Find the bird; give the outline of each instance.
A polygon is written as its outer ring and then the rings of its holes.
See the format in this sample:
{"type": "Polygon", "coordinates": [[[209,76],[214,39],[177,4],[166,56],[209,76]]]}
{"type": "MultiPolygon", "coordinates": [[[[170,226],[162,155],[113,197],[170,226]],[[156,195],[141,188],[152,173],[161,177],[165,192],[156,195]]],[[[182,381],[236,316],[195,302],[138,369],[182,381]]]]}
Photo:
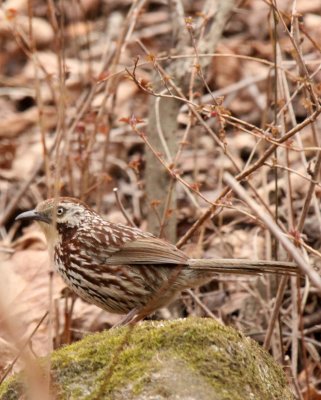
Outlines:
{"type": "Polygon", "coordinates": [[[263,261],[245,262],[241,260],[211,260],[193,259],[174,245],[138,228],[106,221],[95,211],[79,199],[68,197],[59,197],[45,200],[39,203],[35,209],[21,213],[15,219],[16,221],[29,220],[36,221],[45,235],[48,245],[48,249],[55,269],[69,288],[84,300],[110,312],[125,315],[120,325],[139,321],[175,300],[183,290],[199,286],[208,282],[218,273],[226,272],[251,274],[265,272],[287,273],[292,274],[297,272],[297,267],[293,263],[281,262],[276,263],[263,261]]]}

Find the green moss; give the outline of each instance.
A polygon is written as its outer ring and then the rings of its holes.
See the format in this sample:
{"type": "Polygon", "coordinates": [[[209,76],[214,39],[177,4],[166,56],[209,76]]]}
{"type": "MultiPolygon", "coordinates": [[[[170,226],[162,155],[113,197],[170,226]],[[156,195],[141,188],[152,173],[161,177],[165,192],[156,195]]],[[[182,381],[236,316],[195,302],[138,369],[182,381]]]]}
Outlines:
{"type": "Polygon", "coordinates": [[[23,386],[20,380],[20,375],[15,375],[17,376],[11,377],[2,383],[0,387],[0,399],[3,400],[15,400],[19,398],[18,394],[22,392],[23,390],[23,386]]]}
{"type": "MultiPolygon", "coordinates": [[[[290,400],[292,396],[288,388],[283,371],[260,346],[231,328],[222,326],[210,319],[190,319],[152,323],[146,322],[134,328],[120,328],[89,336],[83,340],[54,352],[52,356],[52,373],[58,395],[62,399],[148,399],[156,395],[161,399],[170,398],[173,393],[181,394],[182,399],[193,392],[198,399],[227,399],[239,400],[250,399],[271,400],[275,399],[290,400]]],[[[4,396],[16,380],[12,380],[0,393],[0,399],[12,399],[4,396]]]]}

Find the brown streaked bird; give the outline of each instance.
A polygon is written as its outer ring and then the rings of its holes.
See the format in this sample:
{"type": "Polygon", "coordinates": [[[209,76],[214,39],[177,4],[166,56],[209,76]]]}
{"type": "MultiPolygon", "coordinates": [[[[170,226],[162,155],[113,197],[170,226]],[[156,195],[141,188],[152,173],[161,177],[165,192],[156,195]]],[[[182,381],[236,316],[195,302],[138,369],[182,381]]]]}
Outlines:
{"type": "Polygon", "coordinates": [[[294,264],[285,262],[278,262],[234,260],[207,260],[191,259],[182,251],[173,245],[148,233],[136,228],[108,222],[87,205],[75,198],[62,197],[55,199],[49,199],[42,202],[33,210],[17,215],[16,220],[34,220],[38,222],[46,237],[55,268],[69,287],[83,299],[113,313],[127,314],[123,324],[133,320],[139,320],[158,309],[167,305],[177,297],[182,290],[206,283],[217,273],[232,273],[255,274],[264,272],[295,273],[297,270],[294,264]]]}

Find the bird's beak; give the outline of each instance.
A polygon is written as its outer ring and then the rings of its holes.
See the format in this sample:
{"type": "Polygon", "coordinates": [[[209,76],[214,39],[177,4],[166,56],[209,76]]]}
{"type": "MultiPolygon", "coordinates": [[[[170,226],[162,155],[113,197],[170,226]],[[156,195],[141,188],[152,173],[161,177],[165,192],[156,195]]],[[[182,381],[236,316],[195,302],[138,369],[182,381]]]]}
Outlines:
{"type": "Polygon", "coordinates": [[[15,221],[22,220],[32,220],[41,221],[46,223],[49,224],[51,223],[51,219],[46,215],[39,212],[35,210],[29,210],[31,211],[27,211],[20,214],[15,218],[15,221]]]}

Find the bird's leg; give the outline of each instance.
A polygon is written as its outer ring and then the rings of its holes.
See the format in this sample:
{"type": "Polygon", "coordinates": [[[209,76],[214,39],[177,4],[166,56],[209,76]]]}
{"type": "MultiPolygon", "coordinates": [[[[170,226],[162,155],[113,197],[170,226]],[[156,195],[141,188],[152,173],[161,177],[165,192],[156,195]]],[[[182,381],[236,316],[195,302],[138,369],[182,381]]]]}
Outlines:
{"type": "Polygon", "coordinates": [[[142,320],[149,315],[154,313],[157,309],[157,307],[144,306],[146,307],[140,309],[136,308],[135,308],[128,313],[121,321],[114,325],[113,324],[113,328],[121,326],[126,326],[131,324],[135,324],[142,320]]]}
{"type": "Polygon", "coordinates": [[[113,325],[113,329],[114,328],[121,326],[125,326],[130,324],[136,315],[137,313],[138,315],[138,309],[135,308],[129,312],[126,316],[117,323],[113,325]]]}
{"type": "Polygon", "coordinates": [[[153,314],[159,308],[164,306],[174,300],[173,294],[171,292],[169,297],[165,296],[168,291],[170,290],[171,286],[176,280],[182,269],[185,265],[177,265],[172,271],[169,276],[168,281],[163,282],[163,283],[158,290],[148,302],[146,305],[139,309],[135,308],[128,313],[123,320],[122,320],[117,324],[113,327],[124,326],[131,324],[135,324],[143,319],[149,315],[153,314]]]}
{"type": "Polygon", "coordinates": [[[150,312],[150,310],[144,312],[144,308],[142,311],[136,313],[130,322],[131,324],[135,324],[142,320],[149,315],[154,313],[157,310],[153,310],[153,312],[150,312]]]}

